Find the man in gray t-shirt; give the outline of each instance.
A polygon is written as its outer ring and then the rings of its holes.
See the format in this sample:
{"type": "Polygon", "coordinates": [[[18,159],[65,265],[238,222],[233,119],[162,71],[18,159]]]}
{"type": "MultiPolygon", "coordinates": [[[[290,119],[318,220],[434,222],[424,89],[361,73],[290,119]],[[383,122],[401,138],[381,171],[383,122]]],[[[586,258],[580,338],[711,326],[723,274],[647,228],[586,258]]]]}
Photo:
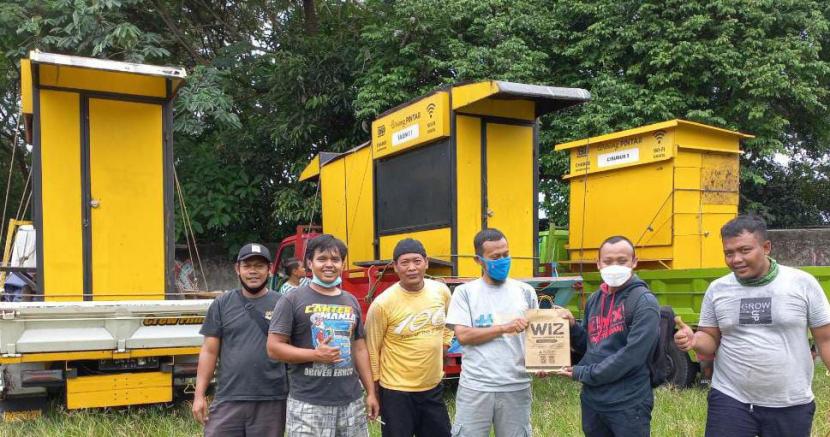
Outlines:
{"type": "Polygon", "coordinates": [[[754,216],[740,216],[725,224],[721,231],[726,262],[733,273],[714,281],[706,292],[696,334],[683,324],[675,336],[675,342],[681,350],[694,350],[702,354],[715,355],[714,373],[710,390],[706,436],[809,436],[815,409],[814,397],[811,388],[814,366],[806,331],[811,331],[825,364],[830,368],[830,303],[815,278],[805,272],[778,264],[768,256],[771,248],[764,221],[754,216]]]}
{"type": "Polygon", "coordinates": [[[235,267],[243,289],[228,291],[216,298],[209,307],[200,332],[205,337],[199,359],[193,409],[194,417],[205,426],[205,435],[247,435],[282,436],[285,422],[286,399],[288,390],[284,363],[270,359],[266,354],[267,326],[273,309],[281,296],[274,291],[267,288],[270,254],[266,247],[258,244],[247,244],[240,250],[235,267]],[[205,394],[219,361],[214,399],[208,412],[205,394]]]}
{"type": "Polygon", "coordinates": [[[522,333],[527,326],[525,311],[539,307],[534,289],[527,284],[508,278],[510,263],[509,247],[505,236],[497,229],[484,229],[474,239],[477,261],[483,268],[482,278],[457,287],[452,296],[445,324],[454,329],[457,339],[463,347],[463,364],[456,399],[456,413],[452,434],[467,437],[489,436],[491,427],[495,427],[496,436],[530,435],[531,376],[526,370],[524,360],[524,337],[522,333]]]}
{"type": "Polygon", "coordinates": [[[341,437],[368,437],[368,419],[376,419],[379,410],[364,333],[363,320],[358,302],[354,297],[339,287],[347,251],[346,244],[330,235],[324,234],[309,241],[305,253],[304,262],[312,270],[313,278],[310,284],[294,290],[277,302],[269,330],[268,353],[270,357],[289,363],[289,374],[291,389],[287,404],[286,428],[289,435],[341,437]],[[362,396],[361,383],[366,392],[365,404],[362,396]]]}

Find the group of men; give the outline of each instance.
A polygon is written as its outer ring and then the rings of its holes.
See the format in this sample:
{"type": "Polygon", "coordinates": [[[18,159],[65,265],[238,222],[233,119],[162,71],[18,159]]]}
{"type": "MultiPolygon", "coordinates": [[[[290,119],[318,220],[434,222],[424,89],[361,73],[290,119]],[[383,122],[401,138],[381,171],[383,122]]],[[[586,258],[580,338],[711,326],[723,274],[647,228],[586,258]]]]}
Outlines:
{"type": "MultiPolygon", "coordinates": [[[[525,311],[538,308],[537,294],[528,284],[509,278],[511,259],[507,237],[496,229],[484,229],[472,241],[482,277],[458,286],[452,294],[445,284],[425,278],[430,263],[423,244],[411,238],[400,240],[393,251],[393,267],[400,280],[377,297],[363,319],[357,299],[339,287],[348,248],[332,235],[322,235],[308,242],[303,262],[312,274],[310,282],[282,295],[266,288],[271,255],[263,245],[249,243],[240,250],[235,266],[242,288],[221,294],[209,308],[201,332],[206,338],[200,354],[193,413],[208,435],[368,436],[368,421],[379,421],[384,436],[490,436],[531,436],[531,377],[548,377],[545,373],[529,374],[524,365],[525,311]],[[443,395],[443,362],[453,337],[463,346],[462,370],[455,401],[455,418],[451,423],[443,395]],[[205,395],[219,360],[216,393],[209,408],[205,395]]],[[[825,364],[830,366],[830,304],[816,280],[808,274],[774,263],[764,222],[755,216],[740,216],[726,224],[721,232],[726,262],[733,273],[713,282],[704,298],[698,333],[681,324],[673,340],[680,349],[716,357],[706,427],[706,436],[809,436],[815,407],[811,387],[814,365],[806,333],[809,328],[825,364]]],[[[623,236],[613,236],[600,244],[597,265],[604,283],[588,300],[579,322],[566,309],[559,309],[571,324],[571,349],[583,358],[556,375],[581,382],[582,429],[586,436],[648,436],[654,402],[649,358],[659,341],[659,302],[632,270],[638,265],[634,245],[623,236]]]]}

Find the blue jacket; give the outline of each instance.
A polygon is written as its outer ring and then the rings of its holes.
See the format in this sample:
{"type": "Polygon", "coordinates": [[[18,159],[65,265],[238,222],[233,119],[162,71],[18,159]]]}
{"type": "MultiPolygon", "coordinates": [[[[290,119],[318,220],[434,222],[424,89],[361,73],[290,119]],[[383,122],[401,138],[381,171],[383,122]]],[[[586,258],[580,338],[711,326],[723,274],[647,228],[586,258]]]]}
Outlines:
{"type": "Polygon", "coordinates": [[[582,402],[596,411],[611,411],[625,409],[653,398],[647,361],[652,350],[659,338],[659,305],[653,294],[645,293],[629,308],[625,308],[626,298],[634,288],[647,285],[635,275],[615,293],[609,293],[604,285],[588,299],[582,321],[571,329],[571,347],[585,355],[573,369],[573,378],[583,383],[582,402]],[[631,326],[627,326],[627,319],[631,319],[631,326]],[[625,317],[632,311],[633,317],[625,317]]]}

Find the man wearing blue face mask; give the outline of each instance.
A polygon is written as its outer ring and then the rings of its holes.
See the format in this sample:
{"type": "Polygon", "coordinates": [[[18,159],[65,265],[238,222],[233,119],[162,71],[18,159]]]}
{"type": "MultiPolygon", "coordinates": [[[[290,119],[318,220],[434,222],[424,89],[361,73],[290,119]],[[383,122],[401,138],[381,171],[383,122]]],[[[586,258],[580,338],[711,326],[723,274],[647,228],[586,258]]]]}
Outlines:
{"type": "Polygon", "coordinates": [[[447,325],[454,329],[456,337],[463,347],[463,365],[456,398],[456,413],[452,436],[470,437],[489,436],[491,428],[495,428],[495,436],[530,436],[531,376],[527,373],[524,363],[524,331],[528,323],[524,316],[526,310],[539,308],[535,290],[527,284],[508,278],[511,260],[508,243],[504,235],[496,229],[484,229],[475,236],[474,241],[477,262],[482,268],[482,277],[457,287],[452,296],[446,320],[447,325]]]}
{"type": "Polygon", "coordinates": [[[650,373],[647,361],[659,338],[659,304],[645,283],[631,272],[637,263],[633,244],[625,237],[615,236],[607,239],[600,245],[597,265],[603,280],[599,291],[593,293],[586,304],[583,319],[578,325],[569,311],[565,310],[571,326],[571,347],[584,355],[577,365],[566,369],[561,374],[582,383],[582,428],[586,437],[649,437],[653,396],[650,373]]]}

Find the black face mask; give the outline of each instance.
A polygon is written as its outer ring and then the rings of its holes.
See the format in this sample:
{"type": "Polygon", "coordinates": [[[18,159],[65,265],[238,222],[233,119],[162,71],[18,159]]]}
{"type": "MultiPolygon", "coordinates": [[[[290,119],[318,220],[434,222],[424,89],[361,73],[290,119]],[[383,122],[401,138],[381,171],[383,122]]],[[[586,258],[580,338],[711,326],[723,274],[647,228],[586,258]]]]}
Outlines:
{"type": "Polygon", "coordinates": [[[255,288],[250,287],[242,280],[241,275],[238,275],[238,276],[240,283],[245,290],[249,293],[253,294],[257,294],[263,290],[267,288],[267,286],[268,280],[266,279],[259,287],[255,288]]]}

